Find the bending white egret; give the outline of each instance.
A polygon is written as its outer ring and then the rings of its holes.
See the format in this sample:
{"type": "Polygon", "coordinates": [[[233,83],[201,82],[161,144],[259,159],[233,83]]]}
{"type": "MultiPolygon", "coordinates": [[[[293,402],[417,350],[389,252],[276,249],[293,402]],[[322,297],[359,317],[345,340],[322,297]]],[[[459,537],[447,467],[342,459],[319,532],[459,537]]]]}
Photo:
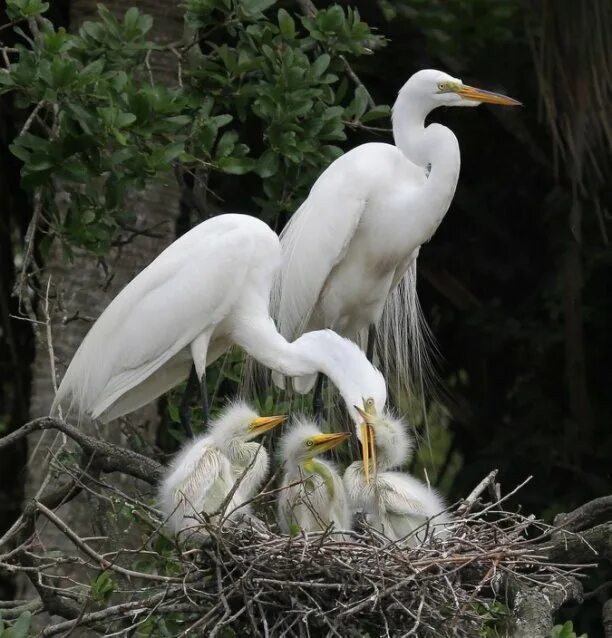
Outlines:
{"type": "MultiPolygon", "coordinates": [[[[518,105],[517,101],[505,96],[464,85],[462,81],[437,70],[422,70],[413,75],[401,89],[393,108],[393,133],[395,144],[367,143],[356,147],[333,162],[315,182],[308,197],[292,217],[281,235],[283,261],[275,288],[273,310],[281,333],[290,341],[309,329],[331,328],[348,338],[364,340],[367,332],[367,353],[372,358],[376,326],[386,372],[394,370],[401,387],[411,387],[412,382],[423,378],[428,361],[423,332],[424,327],[416,294],[416,259],[421,245],[431,238],[450,206],[458,179],[460,164],[459,144],[452,131],[436,122],[425,127],[424,120],[432,110],[441,106],[475,106],[483,102],[504,105],[518,105]]],[[[305,393],[313,386],[315,375],[294,381],[294,388],[305,393]]],[[[280,375],[273,375],[274,381],[282,387],[284,383],[280,375]]]]}
{"type": "Polygon", "coordinates": [[[292,428],[284,434],[280,442],[281,456],[285,470],[281,484],[282,489],[278,502],[278,521],[283,532],[296,535],[303,531],[324,531],[332,524],[336,531],[351,528],[351,516],[342,479],[332,463],[317,456],[350,438],[351,433],[339,433],[323,434],[313,422],[306,420],[298,420],[292,428]]]}
{"type": "Polygon", "coordinates": [[[215,513],[221,506],[237,480],[242,479],[226,509],[227,514],[246,514],[250,511],[247,505],[240,507],[255,495],[268,472],[269,458],[264,446],[252,440],[283,422],[286,416],[259,417],[247,404],[240,402],[229,406],[218,418],[211,422],[208,432],[189,441],[174,458],[160,484],[158,502],[169,527],[174,534],[197,525],[197,515],[202,512],[215,513]]]}
{"type": "Polygon", "coordinates": [[[307,333],[291,344],[278,332],[269,312],[271,286],[281,258],[278,236],[263,222],[247,215],[226,214],[203,222],[175,241],[119,293],[94,324],[76,352],[59,388],[51,412],[68,397],[80,413],[106,422],[140,408],[188,377],[192,360],[202,389],[202,396],[206,397],[205,368],[234,344],[242,346],[253,358],[271,369],[291,377],[322,372],[337,386],[355,422],[360,423],[359,415],[351,406],[371,397],[382,410],[386,400],[386,387],[381,374],[368,361],[364,353],[353,343],[329,330],[307,333]]]}
{"type": "Polygon", "coordinates": [[[392,541],[406,539],[407,544],[414,545],[423,541],[427,534],[427,519],[433,519],[431,523],[437,535],[443,535],[445,530],[443,526],[450,520],[444,512],[446,507],[442,499],[434,490],[408,474],[389,470],[402,465],[406,462],[413,448],[413,442],[403,422],[385,410],[379,417],[373,405],[367,403],[365,410],[359,410],[364,420],[360,430],[360,438],[363,454],[363,461],[356,461],[347,468],[344,475],[344,484],[349,501],[354,509],[363,509],[370,524],[392,541]]]}

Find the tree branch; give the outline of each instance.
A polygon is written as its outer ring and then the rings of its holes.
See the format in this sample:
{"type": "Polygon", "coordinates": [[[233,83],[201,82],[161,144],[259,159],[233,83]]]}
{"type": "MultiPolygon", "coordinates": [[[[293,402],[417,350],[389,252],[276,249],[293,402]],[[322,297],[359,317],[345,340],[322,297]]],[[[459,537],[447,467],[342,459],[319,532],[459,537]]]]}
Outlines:
{"type": "Polygon", "coordinates": [[[576,578],[569,576],[556,578],[555,583],[542,587],[527,587],[514,579],[508,580],[508,591],[513,612],[513,628],[509,638],[549,638],[553,626],[555,613],[564,603],[574,600],[581,602],[583,597],[583,589],[581,583],[576,578]]]}
{"type": "Polygon", "coordinates": [[[91,464],[105,472],[113,472],[118,471],[143,480],[151,484],[156,484],[162,472],[162,466],[155,461],[135,452],[89,436],[63,421],[49,417],[42,417],[26,424],[17,430],[0,439],[0,449],[4,448],[25,437],[32,432],[42,430],[55,429],[64,433],[76,442],[87,453],[94,455],[91,464]]]}
{"type": "Polygon", "coordinates": [[[612,495],[595,499],[580,506],[571,512],[558,514],[554,520],[555,527],[561,527],[565,530],[574,532],[591,527],[594,525],[612,520],[612,495]]]}

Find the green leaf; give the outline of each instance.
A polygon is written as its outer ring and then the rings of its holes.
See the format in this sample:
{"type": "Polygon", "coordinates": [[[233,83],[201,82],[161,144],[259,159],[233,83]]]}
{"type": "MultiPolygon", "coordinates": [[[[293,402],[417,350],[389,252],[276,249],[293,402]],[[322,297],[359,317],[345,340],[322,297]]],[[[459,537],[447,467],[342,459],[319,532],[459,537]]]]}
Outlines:
{"type": "Polygon", "coordinates": [[[115,126],[119,128],[124,128],[134,123],[137,119],[135,115],[131,113],[125,112],[119,112],[116,117],[115,122],[115,126]]]}
{"type": "Polygon", "coordinates": [[[328,9],[320,11],[319,12],[316,18],[317,22],[324,31],[338,32],[345,25],[345,17],[343,9],[338,5],[334,5],[328,9]]]}
{"type": "Polygon", "coordinates": [[[160,155],[160,160],[164,163],[168,163],[168,164],[178,157],[184,150],[184,142],[176,142],[168,145],[163,149],[160,155]]]}
{"type": "Polygon", "coordinates": [[[170,418],[172,422],[179,423],[181,422],[180,416],[179,409],[177,405],[173,403],[168,403],[168,413],[170,418]]]}
{"type": "Polygon", "coordinates": [[[2,631],[3,637],[6,633],[6,638],[28,638],[30,631],[32,615],[30,611],[26,611],[21,614],[11,628],[7,631],[2,631]]]}
{"type": "Polygon", "coordinates": [[[358,120],[362,117],[366,110],[368,105],[368,95],[366,90],[363,86],[358,86],[355,92],[355,97],[352,106],[353,108],[354,118],[358,120]]]}
{"type": "Polygon", "coordinates": [[[94,599],[103,602],[108,601],[115,589],[115,584],[111,576],[111,572],[106,570],[101,573],[91,585],[91,590],[90,588],[91,595],[94,599]]]}
{"type": "Polygon", "coordinates": [[[96,216],[95,211],[91,210],[93,209],[88,209],[83,212],[80,218],[81,223],[87,225],[92,223],[96,220],[96,216]]]}
{"type": "Polygon", "coordinates": [[[216,155],[219,158],[226,157],[230,155],[234,149],[236,143],[238,139],[238,133],[235,131],[226,131],[221,137],[217,144],[216,155]]]}
{"type": "Polygon", "coordinates": [[[280,164],[280,157],[277,153],[270,149],[267,149],[260,157],[257,161],[257,164],[254,171],[262,178],[270,178],[278,172],[280,164]]]}
{"type": "Polygon", "coordinates": [[[286,10],[281,8],[278,12],[278,22],[281,34],[284,38],[289,40],[294,38],[296,33],[294,20],[286,10]]]}
{"type": "Polygon", "coordinates": [[[231,174],[240,175],[247,173],[254,169],[255,163],[253,159],[249,158],[244,158],[224,157],[219,160],[217,164],[218,166],[223,172],[231,174]]]}
{"type": "Polygon", "coordinates": [[[222,114],[220,115],[216,116],[212,119],[218,128],[225,126],[230,123],[233,119],[232,115],[226,114],[222,114]]]}
{"type": "Polygon", "coordinates": [[[256,14],[264,11],[276,3],[276,0],[241,0],[240,5],[244,13],[252,16],[256,14]]]}
{"type": "Polygon", "coordinates": [[[366,122],[378,119],[389,117],[391,114],[391,110],[390,106],[386,105],[380,105],[375,107],[366,113],[362,116],[361,121],[365,123],[366,122]]]}
{"type": "Polygon", "coordinates": [[[313,77],[317,78],[321,76],[325,72],[329,66],[331,58],[327,53],[323,53],[323,54],[319,56],[311,66],[311,70],[313,77]]]}

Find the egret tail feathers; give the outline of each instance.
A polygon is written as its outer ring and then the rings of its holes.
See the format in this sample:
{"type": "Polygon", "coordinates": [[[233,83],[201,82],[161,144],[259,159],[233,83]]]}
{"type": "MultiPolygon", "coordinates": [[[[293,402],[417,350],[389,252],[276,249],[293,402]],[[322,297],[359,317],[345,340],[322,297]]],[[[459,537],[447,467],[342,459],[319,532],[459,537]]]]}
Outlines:
{"type": "Polygon", "coordinates": [[[403,277],[387,299],[381,320],[377,327],[377,349],[385,377],[390,385],[400,397],[405,394],[412,397],[419,397],[423,401],[434,392],[437,381],[435,363],[438,353],[434,338],[421,308],[417,293],[417,262],[416,257],[403,277]]]}

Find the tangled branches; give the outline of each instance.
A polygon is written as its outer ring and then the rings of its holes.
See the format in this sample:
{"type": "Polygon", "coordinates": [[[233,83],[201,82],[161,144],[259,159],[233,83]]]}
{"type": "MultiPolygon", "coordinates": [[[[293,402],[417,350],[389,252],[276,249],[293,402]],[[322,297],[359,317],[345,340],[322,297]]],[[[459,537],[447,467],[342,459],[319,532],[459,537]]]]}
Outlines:
{"type": "MultiPolygon", "coordinates": [[[[144,467],[158,474],[153,462],[75,434],[86,456],[79,467],[56,457],[53,470],[67,479],[65,486],[28,504],[20,522],[0,540],[0,570],[28,575],[39,596],[2,607],[2,617],[12,619],[23,613],[48,611],[66,619],[40,627],[40,636],[56,636],[82,627],[99,635],[126,635],[136,628],[145,635],[355,636],[476,636],[485,626],[504,627],[502,635],[547,637],[554,613],[565,601],[581,598],[580,570],[595,557],[597,539],[592,533],[588,543],[572,529],[573,516],[563,531],[507,509],[505,503],[520,487],[502,498],[493,471],[454,510],[446,539],[431,538],[421,547],[407,548],[391,543],[364,523],[357,532],[308,534],[292,538],[279,533],[271,517],[272,502],[278,491],[268,485],[252,504],[261,519],[218,528],[218,515],[200,520],[205,542],[183,545],[166,535],[159,512],[151,505],[151,487],[141,483],[140,491],[128,496],[99,474],[120,469],[113,456],[124,458],[123,472],[146,478],[144,467]],[[96,506],[97,536],[85,536],[61,518],[60,504],[85,493],[96,506]],[[52,526],[68,541],[72,551],[42,544],[38,534],[43,525],[52,526]],[[570,566],[562,552],[573,547],[570,566]]],[[[52,426],[47,420],[25,430],[52,426]]],[[[600,517],[606,502],[593,508],[600,517]]],[[[69,436],[75,433],[63,424],[61,430],[69,436]]]]}

